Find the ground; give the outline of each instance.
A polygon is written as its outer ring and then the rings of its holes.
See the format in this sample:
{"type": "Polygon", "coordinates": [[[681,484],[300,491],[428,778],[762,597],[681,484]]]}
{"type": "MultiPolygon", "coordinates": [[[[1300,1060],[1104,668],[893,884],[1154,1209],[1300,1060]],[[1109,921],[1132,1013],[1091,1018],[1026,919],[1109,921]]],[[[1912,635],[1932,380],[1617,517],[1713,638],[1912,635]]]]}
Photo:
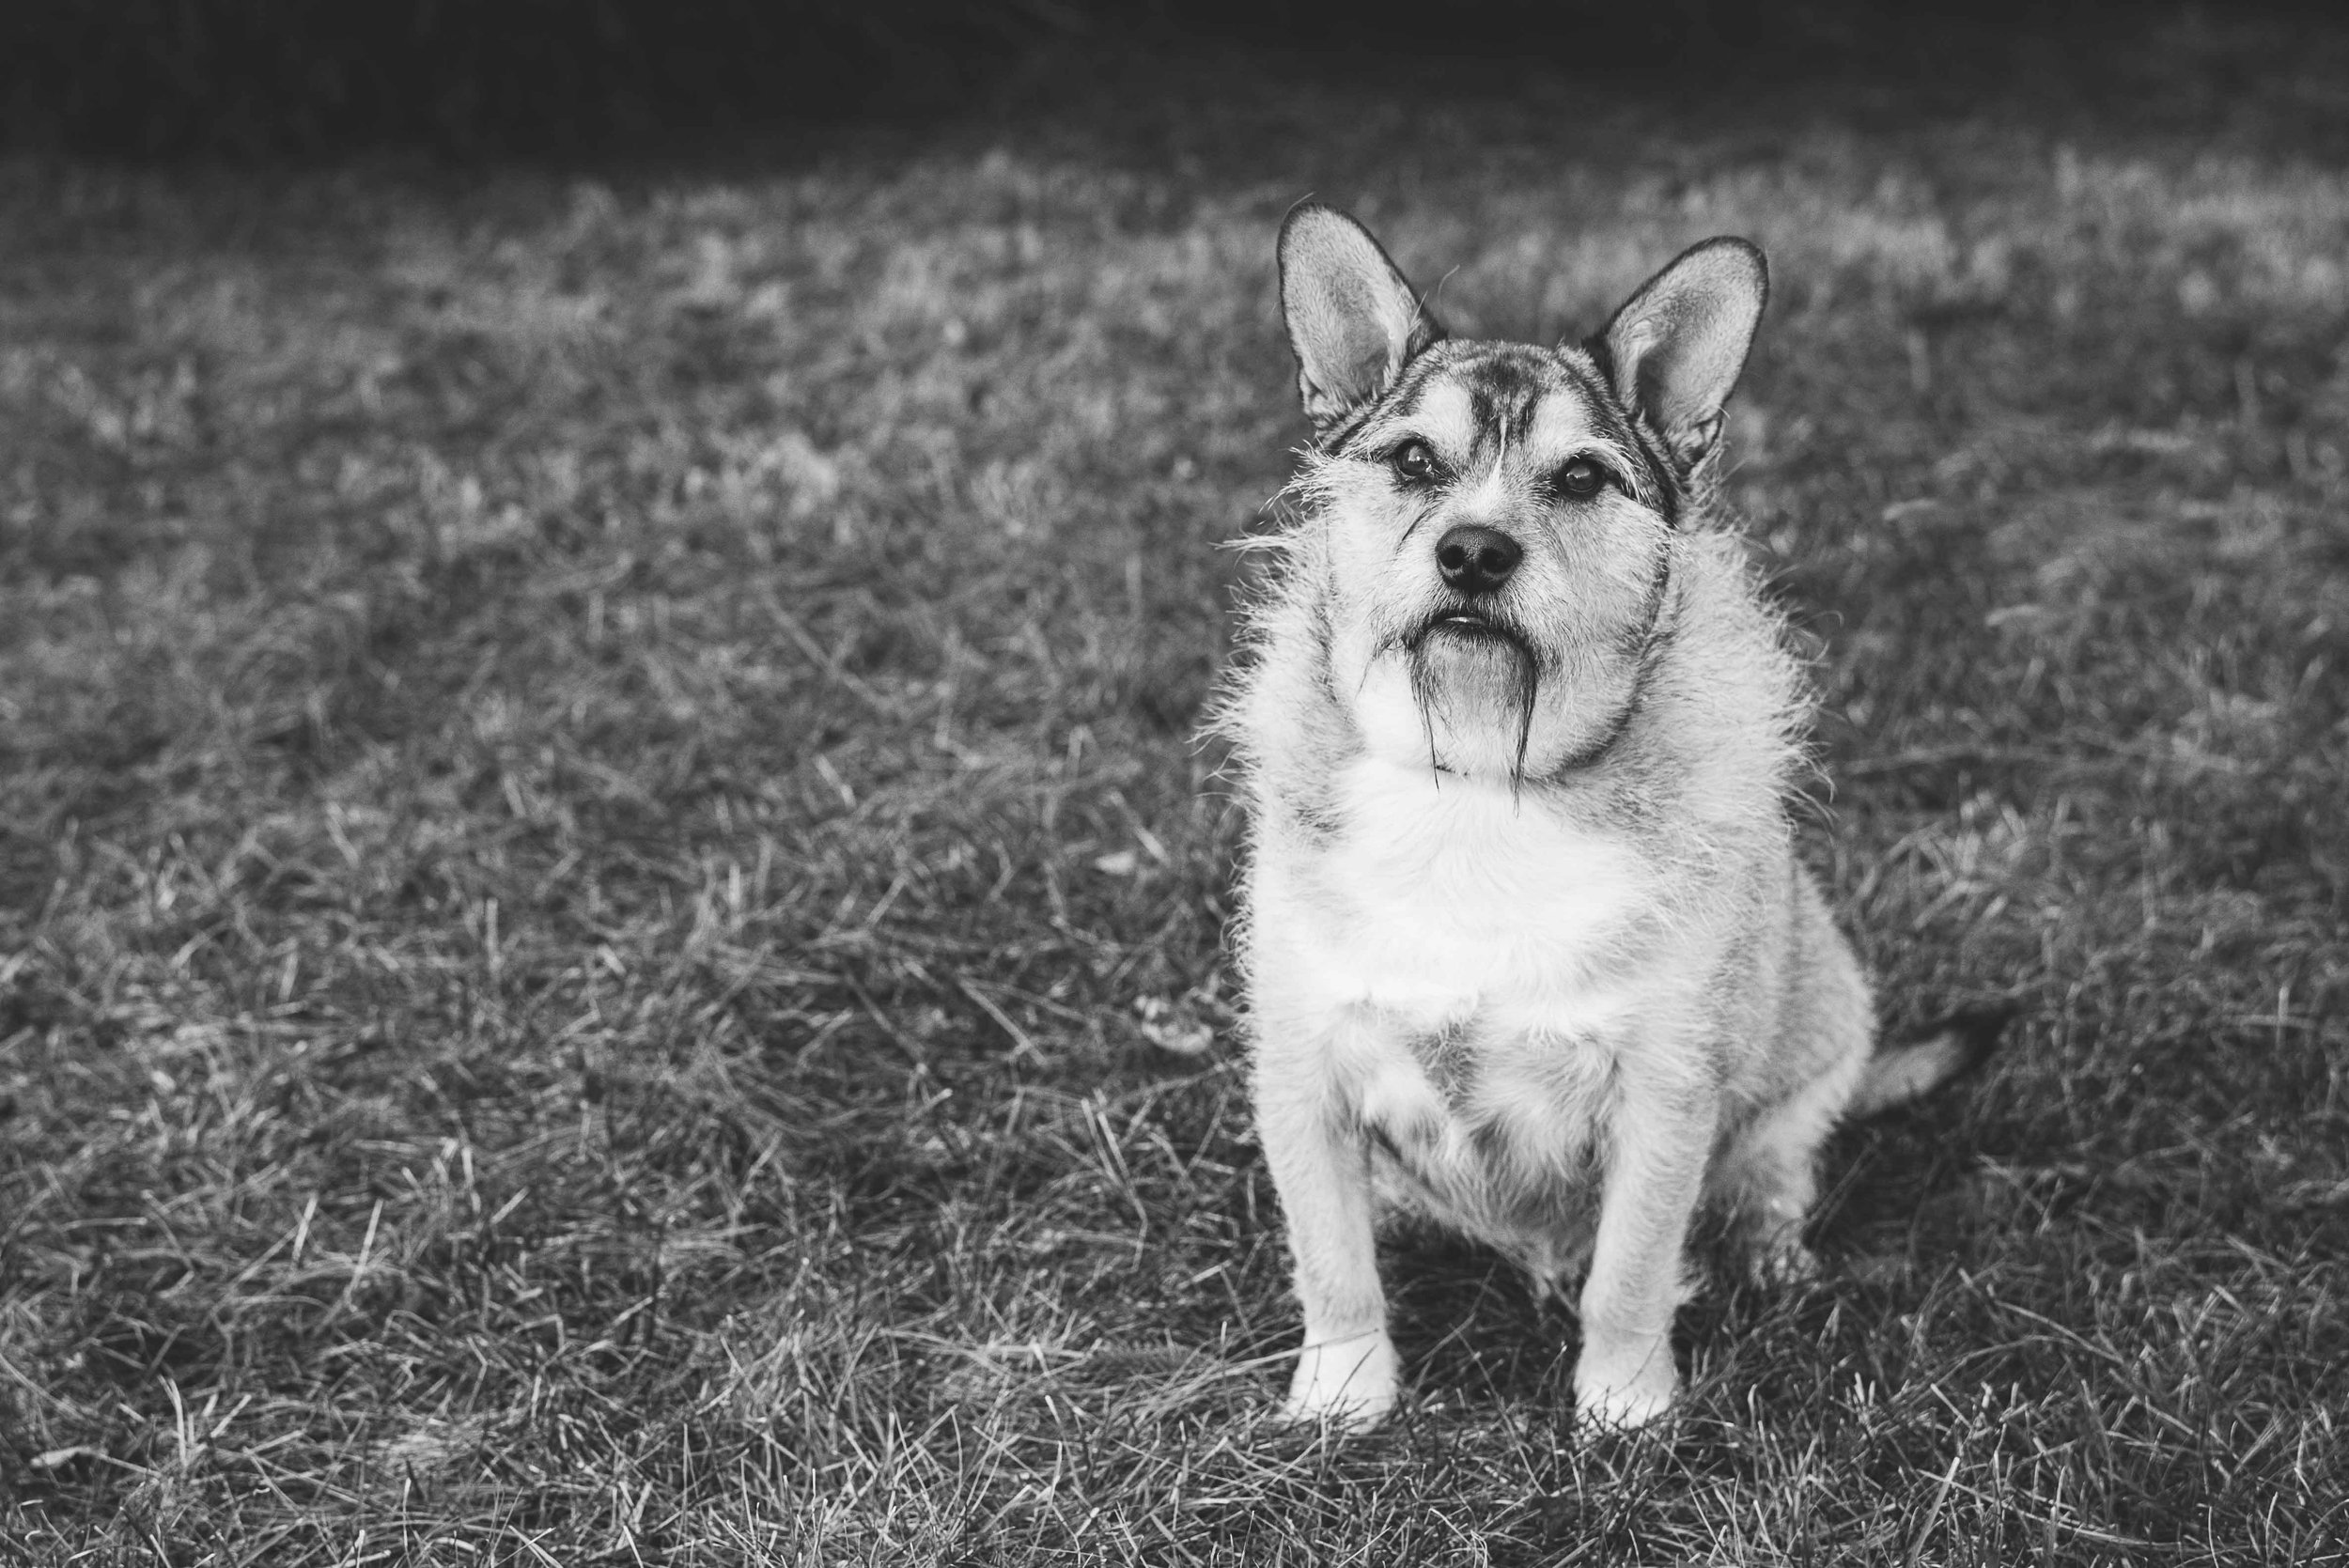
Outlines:
{"type": "Polygon", "coordinates": [[[2310,1562],[2349,1559],[2349,152],[2293,140],[2291,105],[2340,103],[2288,58],[2248,84],[2110,116],[2045,89],[1969,105],[1761,88],[1701,101],[1537,77],[1418,82],[1180,63],[923,130],[837,131],[733,159],[554,171],[147,169],[25,159],[0,165],[0,1548],[35,1563],[2310,1562]],[[1733,415],[1731,497],[1814,659],[1825,705],[1803,835],[1899,1026],[2008,998],[2020,1019],[1983,1075],[1832,1144],[1813,1283],[1708,1297],[1683,1314],[1684,1413],[1651,1438],[1589,1440],[1570,1420],[1573,1326],[1485,1252],[1423,1237],[1389,1249],[1410,1394],[1390,1430],[1341,1444],[1267,1422],[1297,1340],[1277,1211],[1252,1133],[1224,943],[1237,811],[1194,733],[1268,501],[1302,433],[1273,303],[1273,230],[1309,191],[1363,214],[1466,334],[1579,333],[1683,244],[1722,231],[1760,241],[1777,280],[1763,341],[1733,415]]]}

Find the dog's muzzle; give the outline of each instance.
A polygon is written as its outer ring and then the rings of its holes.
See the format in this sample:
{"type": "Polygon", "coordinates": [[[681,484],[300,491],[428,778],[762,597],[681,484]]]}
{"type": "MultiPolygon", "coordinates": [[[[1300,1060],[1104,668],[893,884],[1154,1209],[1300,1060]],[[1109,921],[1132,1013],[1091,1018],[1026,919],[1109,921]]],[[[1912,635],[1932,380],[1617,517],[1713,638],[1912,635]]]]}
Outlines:
{"type": "Polygon", "coordinates": [[[1517,625],[1492,608],[1471,600],[1452,602],[1437,610],[1399,641],[1407,651],[1417,656],[1436,639],[1457,639],[1509,648],[1529,660],[1536,659],[1532,642],[1517,625]]]}

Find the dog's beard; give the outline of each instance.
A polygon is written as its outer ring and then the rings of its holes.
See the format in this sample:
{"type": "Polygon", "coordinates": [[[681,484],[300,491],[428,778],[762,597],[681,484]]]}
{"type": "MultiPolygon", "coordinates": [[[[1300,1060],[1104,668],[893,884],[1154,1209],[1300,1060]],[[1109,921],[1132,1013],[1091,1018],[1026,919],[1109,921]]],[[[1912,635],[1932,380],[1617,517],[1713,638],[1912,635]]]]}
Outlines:
{"type": "Polygon", "coordinates": [[[1447,610],[1431,616],[1397,642],[1407,660],[1410,689],[1426,736],[1431,769],[1444,771],[1435,730],[1439,706],[1452,730],[1490,720],[1515,728],[1509,780],[1513,793],[1521,788],[1542,680],[1543,663],[1532,640],[1511,621],[1491,613],[1447,610]]]}

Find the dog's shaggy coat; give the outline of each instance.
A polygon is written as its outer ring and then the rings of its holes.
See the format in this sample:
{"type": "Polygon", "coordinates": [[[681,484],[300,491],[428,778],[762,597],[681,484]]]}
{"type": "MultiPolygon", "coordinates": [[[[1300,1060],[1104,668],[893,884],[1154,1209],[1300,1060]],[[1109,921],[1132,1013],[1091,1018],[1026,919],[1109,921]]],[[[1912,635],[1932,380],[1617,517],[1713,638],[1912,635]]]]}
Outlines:
{"type": "Polygon", "coordinates": [[[1365,1425],[1389,1409],[1398,1387],[1372,1231],[1381,1203],[1412,1209],[1508,1251],[1548,1291],[1579,1286],[1579,1410],[1604,1423],[1636,1425],[1665,1410],[1676,1388],[1669,1334],[1698,1222],[1759,1275],[1801,1273],[1816,1149],[1841,1116],[1930,1088],[1970,1053],[1964,1032],[1879,1053],[1867,981],[1791,846],[1788,805],[1809,700],[1802,675],[1735,542],[1712,516],[1722,406],[1740,372],[1766,299],[1762,256],[1741,241],[1708,241],[1672,262],[1579,348],[1449,341],[1373,239],[1347,216],[1308,205],[1292,212],[1280,240],[1283,307],[1315,441],[1292,489],[1299,515],[1221,711],[1252,810],[1241,932],[1260,1133],[1288,1225],[1306,1330],[1288,1410],[1365,1425]]]}

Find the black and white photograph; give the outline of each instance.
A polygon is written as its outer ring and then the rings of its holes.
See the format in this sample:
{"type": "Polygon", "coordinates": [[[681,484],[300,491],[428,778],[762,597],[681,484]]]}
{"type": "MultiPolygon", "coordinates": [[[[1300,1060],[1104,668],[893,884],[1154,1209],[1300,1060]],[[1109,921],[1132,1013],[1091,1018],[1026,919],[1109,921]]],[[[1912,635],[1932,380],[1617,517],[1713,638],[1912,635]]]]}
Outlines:
{"type": "Polygon", "coordinates": [[[1407,11],[1319,0],[42,0],[0,16],[0,1564],[12,1568],[1092,1568],[2349,1564],[2349,16],[2291,4],[1479,0],[1407,11]]]}

